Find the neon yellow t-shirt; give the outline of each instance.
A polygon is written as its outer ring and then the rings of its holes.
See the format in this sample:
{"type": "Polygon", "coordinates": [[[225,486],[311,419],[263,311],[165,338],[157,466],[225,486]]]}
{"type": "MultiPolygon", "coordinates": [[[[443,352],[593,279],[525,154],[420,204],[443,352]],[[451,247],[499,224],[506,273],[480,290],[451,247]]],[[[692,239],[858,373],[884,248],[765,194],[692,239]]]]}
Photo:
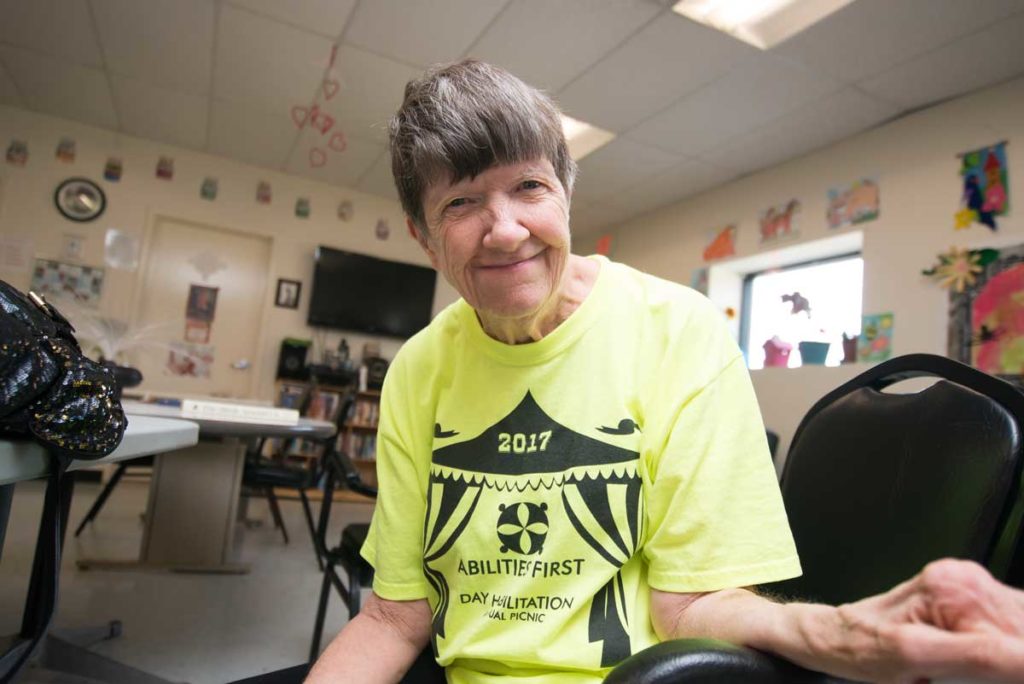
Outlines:
{"type": "Polygon", "coordinates": [[[593,290],[579,308],[549,335],[534,344],[506,345],[486,336],[466,302],[455,302],[403,347],[389,370],[383,393],[378,442],[379,499],[363,555],[375,568],[374,591],[395,601],[427,598],[433,611],[433,650],[452,684],[500,682],[598,682],[622,659],[657,642],[649,617],[650,588],[680,592],[703,592],[780,580],[800,573],[754,393],[741,355],[715,306],[694,291],[596,256],[602,269],[593,290]]]}

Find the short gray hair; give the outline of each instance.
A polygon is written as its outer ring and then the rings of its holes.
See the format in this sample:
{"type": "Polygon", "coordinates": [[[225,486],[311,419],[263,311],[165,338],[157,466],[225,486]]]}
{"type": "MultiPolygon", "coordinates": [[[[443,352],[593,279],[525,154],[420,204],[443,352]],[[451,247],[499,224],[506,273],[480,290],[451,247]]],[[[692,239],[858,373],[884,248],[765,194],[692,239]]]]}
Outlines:
{"type": "Polygon", "coordinates": [[[495,165],[517,163],[545,158],[551,163],[567,197],[571,196],[577,168],[569,153],[562,129],[559,109],[549,97],[503,69],[475,60],[433,67],[421,77],[406,84],[403,104],[389,123],[389,138],[393,175],[403,209],[421,231],[426,227],[422,201],[424,192],[431,183],[444,179],[452,183],[473,177],[495,165]]]}

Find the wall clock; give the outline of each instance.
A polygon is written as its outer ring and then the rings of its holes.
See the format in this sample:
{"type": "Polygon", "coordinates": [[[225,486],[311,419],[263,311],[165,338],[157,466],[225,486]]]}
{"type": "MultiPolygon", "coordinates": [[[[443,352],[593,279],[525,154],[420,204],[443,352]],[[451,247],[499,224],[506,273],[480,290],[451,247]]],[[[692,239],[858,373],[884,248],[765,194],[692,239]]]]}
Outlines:
{"type": "Polygon", "coordinates": [[[106,207],[106,197],[101,188],[94,182],[85,178],[69,178],[60,183],[55,192],[54,201],[61,214],[68,219],[77,222],[87,222],[98,218],[104,211],[106,207]]]}

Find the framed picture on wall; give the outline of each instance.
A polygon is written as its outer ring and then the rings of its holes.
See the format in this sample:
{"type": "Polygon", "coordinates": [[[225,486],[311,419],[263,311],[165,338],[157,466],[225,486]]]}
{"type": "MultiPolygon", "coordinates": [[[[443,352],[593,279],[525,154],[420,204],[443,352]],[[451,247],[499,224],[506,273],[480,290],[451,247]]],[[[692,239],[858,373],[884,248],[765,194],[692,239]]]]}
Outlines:
{"type": "Polygon", "coordinates": [[[286,308],[297,309],[299,305],[301,289],[301,282],[296,280],[282,279],[278,279],[277,284],[275,300],[275,305],[279,307],[286,308]]]}
{"type": "Polygon", "coordinates": [[[951,287],[948,337],[948,356],[1024,388],[1024,302],[1019,293],[1024,292],[1024,244],[1000,249],[996,258],[984,266],[974,283],[957,292],[951,287]]]}

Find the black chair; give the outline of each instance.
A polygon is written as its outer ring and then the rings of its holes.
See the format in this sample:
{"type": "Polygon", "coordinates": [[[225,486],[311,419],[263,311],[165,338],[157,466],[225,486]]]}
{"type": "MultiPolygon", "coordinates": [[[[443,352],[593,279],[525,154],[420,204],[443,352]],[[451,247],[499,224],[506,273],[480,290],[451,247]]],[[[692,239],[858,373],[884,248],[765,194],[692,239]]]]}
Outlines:
{"type": "MultiPolygon", "coordinates": [[[[1021,480],[1024,396],[1012,385],[944,357],[917,353],[884,362],[839,387],[817,402],[804,417],[792,441],[780,484],[805,575],[764,587],[775,594],[834,604],[852,601],[886,590],[917,573],[927,562],[949,556],[979,561],[999,579],[1020,587],[1024,556],[1021,540],[1021,480]],[[916,394],[891,394],[880,391],[901,380],[918,377],[940,377],[937,383],[916,394]]],[[[606,681],[651,684],[739,681],[761,684],[845,681],[799,669],[779,658],[748,649],[697,640],[678,640],[661,644],[625,659],[606,681]]]]}
{"type": "Polygon", "coordinates": [[[779,442],[779,435],[771,430],[766,430],[766,437],[771,457],[774,463],[775,462],[777,454],[779,442]]]}

